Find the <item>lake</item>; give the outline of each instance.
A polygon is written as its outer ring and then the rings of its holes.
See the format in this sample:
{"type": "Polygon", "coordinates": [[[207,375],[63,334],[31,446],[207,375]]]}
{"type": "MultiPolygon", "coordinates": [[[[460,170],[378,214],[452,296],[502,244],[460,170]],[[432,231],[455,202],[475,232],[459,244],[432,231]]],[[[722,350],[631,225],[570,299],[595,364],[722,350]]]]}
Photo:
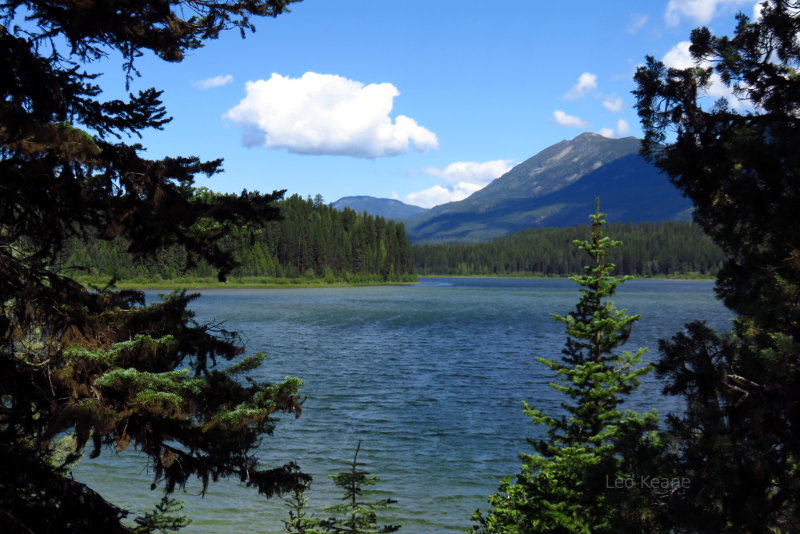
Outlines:
{"type": "MultiPolygon", "coordinates": [[[[360,439],[363,443],[359,458],[367,470],[381,479],[369,496],[378,499],[390,497],[398,501],[383,520],[402,524],[406,534],[464,532],[474,509],[486,507],[486,497],[495,491],[501,478],[516,474],[520,467],[519,452],[532,452],[524,438],[538,436],[540,432],[521,411],[522,400],[552,413],[563,399],[547,385],[551,379],[548,369],[533,357],[558,358],[565,339],[563,325],[549,317],[549,313],[567,314],[580,296],[574,281],[553,279],[477,279],[423,278],[417,285],[315,289],[210,290],[191,305],[202,321],[224,321],[226,329],[239,330],[250,354],[264,350],[269,356],[258,377],[275,380],[288,376],[302,377],[307,398],[301,418],[286,417],[278,423],[274,436],[265,436],[259,455],[270,468],[293,460],[315,478],[309,496],[311,507],[333,504],[341,497],[327,476],[345,469],[360,439]]],[[[714,298],[712,281],[633,280],[622,285],[614,299],[617,306],[642,315],[626,348],[650,347],[646,360],[657,359],[657,339],[671,336],[690,320],[703,319],[713,328],[728,330],[731,314],[714,298]]],[[[278,498],[268,500],[234,482],[212,484],[204,499],[198,497],[199,485],[187,486],[187,493],[176,492],[192,522],[186,533],[280,533],[288,511],[278,498]]],[[[149,491],[150,476],[143,458],[131,451],[118,455],[106,450],[97,460],[84,460],[75,470],[75,477],[88,483],[117,505],[139,512],[150,510],[161,494],[149,491]]],[[[676,411],[681,404],[661,395],[658,380],[651,373],[627,404],[638,410],[676,411]]],[[[148,299],[159,298],[151,290],[148,299]]]]}

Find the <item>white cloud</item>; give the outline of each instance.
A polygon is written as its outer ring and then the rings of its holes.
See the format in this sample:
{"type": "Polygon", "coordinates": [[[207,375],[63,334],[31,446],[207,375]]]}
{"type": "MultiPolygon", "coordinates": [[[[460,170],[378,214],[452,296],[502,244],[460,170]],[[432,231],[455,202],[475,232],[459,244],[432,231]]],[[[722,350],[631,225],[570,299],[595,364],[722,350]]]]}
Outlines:
{"type": "Polygon", "coordinates": [[[759,1],[758,3],[757,3],[753,6],[752,17],[751,16],[753,22],[757,22],[761,20],[762,16],[763,7],[763,3],[759,1]]]}
{"type": "Polygon", "coordinates": [[[484,186],[490,181],[508,172],[511,168],[510,164],[511,160],[503,159],[480,162],[465,161],[452,163],[443,169],[431,168],[423,169],[428,174],[443,178],[448,181],[461,181],[482,183],[484,186]]]}
{"type": "Polygon", "coordinates": [[[409,194],[402,198],[394,194],[396,199],[415,205],[428,208],[445,203],[462,200],[484,187],[511,169],[511,160],[492,160],[483,162],[477,162],[465,161],[452,163],[443,169],[427,168],[422,170],[427,174],[441,178],[452,183],[444,185],[436,185],[427,189],[409,194]]]}
{"type": "Polygon", "coordinates": [[[701,24],[707,24],[717,15],[718,11],[724,8],[736,8],[741,4],[753,3],[753,0],[669,0],[664,16],[668,25],[673,26],[677,25],[684,16],[693,19],[694,23],[701,24]]]}
{"type": "Polygon", "coordinates": [[[597,75],[587,72],[585,72],[580,75],[577,83],[566,93],[565,98],[570,99],[576,99],[581,97],[597,87],[597,75]]]}
{"type": "Polygon", "coordinates": [[[208,78],[198,81],[192,81],[192,85],[200,89],[209,89],[227,85],[233,82],[233,76],[229,74],[227,75],[220,75],[208,78]]]}
{"type": "Polygon", "coordinates": [[[610,96],[605,98],[602,102],[603,106],[608,110],[615,113],[619,113],[623,111],[624,107],[623,101],[620,97],[616,96],[610,96]]]}
{"type": "Polygon", "coordinates": [[[649,19],[647,15],[643,14],[636,14],[632,15],[630,24],[626,28],[627,33],[635,34],[646,25],[649,19]]]}
{"type": "Polygon", "coordinates": [[[597,133],[605,137],[610,138],[621,137],[629,133],[630,129],[629,124],[623,119],[619,119],[616,126],[616,130],[606,127],[600,129],[597,133]]]}
{"type": "Polygon", "coordinates": [[[437,136],[408,116],[399,115],[393,119],[390,115],[394,98],[400,94],[394,85],[386,83],[368,85],[336,75],[307,72],[299,78],[292,78],[273,73],[269,79],[246,82],[246,97],[224,114],[224,118],[243,127],[245,131],[243,141],[246,146],[263,146],[270,149],[284,148],[293,153],[308,154],[344,155],[365,158],[400,155],[407,152],[412,145],[418,152],[439,148],[437,136]]]}
{"type": "Polygon", "coordinates": [[[555,110],[553,113],[553,119],[556,124],[569,127],[586,128],[590,124],[576,116],[569,115],[561,110],[555,110]]]}
{"type": "Polygon", "coordinates": [[[448,186],[436,185],[422,191],[411,193],[400,199],[406,203],[426,208],[430,208],[441,204],[463,200],[482,188],[473,184],[464,182],[460,182],[452,186],[448,186]]]}
{"type": "MultiPolygon", "coordinates": [[[[691,43],[688,41],[682,41],[677,44],[669,51],[665,55],[661,60],[667,68],[684,69],[696,66],[707,68],[711,66],[711,62],[705,61],[698,63],[693,59],[689,50],[691,43]]],[[[713,72],[709,80],[709,85],[706,89],[706,94],[716,99],[725,98],[734,109],[740,109],[746,104],[735,96],[732,89],[724,84],[719,74],[713,72]]]]}
{"type": "Polygon", "coordinates": [[[667,68],[684,69],[695,66],[695,62],[691,55],[690,51],[691,41],[682,41],[677,44],[664,55],[662,61],[667,68]]]}

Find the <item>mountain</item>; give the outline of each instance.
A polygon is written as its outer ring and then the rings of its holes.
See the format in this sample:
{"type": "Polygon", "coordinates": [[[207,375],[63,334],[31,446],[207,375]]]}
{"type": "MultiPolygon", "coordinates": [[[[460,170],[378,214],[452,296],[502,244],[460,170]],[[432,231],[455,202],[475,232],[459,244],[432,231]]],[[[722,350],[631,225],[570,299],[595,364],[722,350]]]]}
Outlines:
{"type": "Polygon", "coordinates": [[[484,188],[464,200],[434,207],[423,217],[409,223],[409,236],[416,242],[475,242],[484,241],[525,228],[571,226],[587,222],[589,213],[594,213],[594,198],[601,197],[601,210],[608,214],[609,222],[631,222],[685,220],[692,206],[657,169],[638,155],[640,141],[635,138],[611,139],[592,133],[584,133],[571,140],[555,144],[516,166],[484,188]]]}
{"type": "Polygon", "coordinates": [[[348,207],[358,212],[367,212],[368,214],[398,221],[404,221],[421,217],[425,215],[430,210],[420,207],[406,204],[397,200],[392,199],[378,198],[367,196],[348,196],[340,199],[330,204],[335,208],[341,210],[348,207]]]}

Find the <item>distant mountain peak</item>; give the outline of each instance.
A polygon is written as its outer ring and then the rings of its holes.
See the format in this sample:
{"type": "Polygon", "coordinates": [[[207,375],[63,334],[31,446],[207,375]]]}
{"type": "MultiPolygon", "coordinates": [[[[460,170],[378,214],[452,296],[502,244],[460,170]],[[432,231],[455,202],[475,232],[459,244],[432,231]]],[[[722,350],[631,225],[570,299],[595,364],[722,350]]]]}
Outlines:
{"type": "Polygon", "coordinates": [[[396,199],[378,198],[364,195],[343,197],[332,203],[333,207],[341,210],[347,207],[353,209],[358,212],[365,212],[371,215],[401,221],[408,220],[420,217],[427,213],[428,209],[417,206],[406,204],[396,199]]]}
{"type": "Polygon", "coordinates": [[[409,233],[413,240],[461,242],[487,240],[519,229],[540,226],[559,226],[581,224],[594,208],[594,197],[599,196],[604,199],[604,209],[614,220],[635,222],[668,220],[691,206],[658,170],[639,156],[641,141],[635,137],[609,138],[593,132],[584,132],[570,140],[562,140],[517,165],[505,174],[463,200],[434,207],[424,216],[409,223],[409,233]]]}

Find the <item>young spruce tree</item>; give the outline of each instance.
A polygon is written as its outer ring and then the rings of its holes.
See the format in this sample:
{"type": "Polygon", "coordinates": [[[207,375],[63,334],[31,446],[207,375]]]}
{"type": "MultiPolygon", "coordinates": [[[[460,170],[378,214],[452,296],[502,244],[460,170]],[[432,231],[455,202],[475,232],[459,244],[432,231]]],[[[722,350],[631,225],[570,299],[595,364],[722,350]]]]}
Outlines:
{"type": "Polygon", "coordinates": [[[361,501],[364,486],[373,485],[378,481],[378,477],[370,477],[368,472],[359,468],[362,464],[356,460],[362,443],[359,442],[349,470],[331,476],[336,486],[344,490],[343,504],[327,507],[326,510],[335,514],[327,519],[320,521],[321,530],[316,532],[348,534],[387,533],[395,532],[401,529],[400,525],[379,525],[377,518],[378,509],[385,508],[397,501],[390,499],[385,499],[378,501],[361,501]]]}
{"type": "Polygon", "coordinates": [[[561,361],[536,358],[556,373],[559,381],[550,385],[568,398],[561,414],[549,415],[525,403],[525,413],[537,424],[547,427],[547,439],[529,439],[537,454],[522,454],[523,466],[515,481],[505,480],[497,493],[489,498],[491,509],[485,514],[475,512],[473,533],[606,533],[658,531],[655,503],[664,489],[652,485],[653,466],[648,464],[657,458],[660,442],[657,431],[657,415],[652,412],[642,414],[620,408],[621,403],[639,384],[639,377],[651,370],[651,366],[638,366],[646,350],[615,352],[627,340],[638,315],[629,315],[606,300],[613,295],[619,284],[631,277],[611,277],[614,265],[606,261],[607,250],[620,244],[603,235],[606,214],[599,213],[599,200],[596,213],[591,216],[592,232],[590,241],[574,241],[592,260],[584,274],[570,277],[581,286],[581,297],[574,311],[564,316],[551,315],[566,326],[567,338],[561,361]]]}

